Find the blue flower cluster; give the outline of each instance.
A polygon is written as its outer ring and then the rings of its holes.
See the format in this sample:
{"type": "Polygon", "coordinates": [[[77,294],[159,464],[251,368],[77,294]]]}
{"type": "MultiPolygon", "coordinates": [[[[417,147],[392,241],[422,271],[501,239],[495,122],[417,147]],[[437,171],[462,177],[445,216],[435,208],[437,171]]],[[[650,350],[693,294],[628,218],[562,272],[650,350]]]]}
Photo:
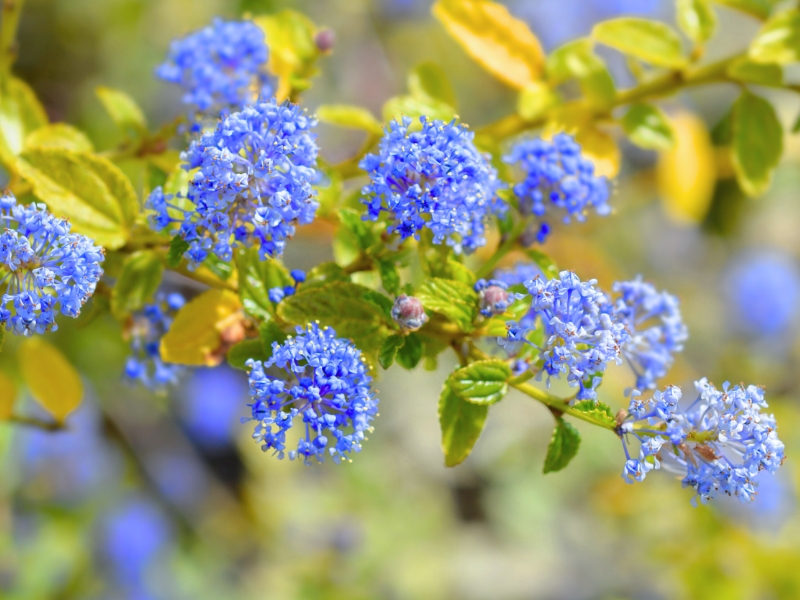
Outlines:
{"type": "Polygon", "coordinates": [[[507,322],[508,332],[506,338],[498,338],[498,343],[510,350],[517,350],[523,342],[537,349],[544,368],[537,374],[539,379],[546,372],[549,386],[551,377],[566,375],[570,385],[581,388],[576,396],[577,400],[596,399],[595,387],[600,383],[600,376],[609,362],[622,363],[621,346],[628,340],[628,333],[624,326],[611,317],[607,296],[595,287],[596,280],[582,282],[574,272],[562,271],[558,279],[547,280],[539,276],[523,283],[531,297],[531,312],[525,323],[507,322]],[[538,320],[543,330],[543,339],[540,345],[532,342],[529,338],[538,320]]]}
{"type": "Polygon", "coordinates": [[[683,350],[683,343],[688,337],[688,331],[682,319],[677,298],[666,292],[660,292],[651,284],[642,281],[641,276],[632,281],[616,282],[612,288],[614,292],[620,294],[614,303],[614,315],[617,320],[625,325],[629,333],[629,337],[621,350],[636,376],[635,388],[639,390],[655,388],[658,379],[666,375],[673,362],[675,353],[683,350]]]}
{"type": "Polygon", "coordinates": [[[289,274],[295,282],[294,286],[290,285],[268,289],[268,297],[270,301],[276,304],[282,301],[285,297],[293,295],[296,291],[297,286],[305,281],[306,275],[304,271],[300,270],[294,270],[289,274]]]}
{"type": "Polygon", "coordinates": [[[221,119],[215,130],[202,134],[182,156],[185,169],[193,173],[186,198],[173,198],[158,187],[148,196],[147,207],[155,212],[150,217],[151,226],[158,231],[180,222],[179,234],[190,246],[185,255],[192,267],[201,263],[212,253],[221,260],[230,262],[234,246],[258,246],[261,258],[281,256],[286,240],[295,233],[296,224],[307,224],[313,221],[318,205],[312,185],[317,179],[316,163],[318,151],[311,129],[317,123],[298,106],[273,99],[244,108],[221,119]]]}
{"type": "Polygon", "coordinates": [[[562,133],[554,136],[551,142],[539,138],[523,140],[515,144],[504,160],[508,164],[518,166],[525,173],[525,179],[514,186],[514,192],[518,199],[521,213],[534,215],[542,220],[536,238],[542,244],[551,230],[548,220],[555,210],[563,211],[563,223],[569,223],[573,218],[582,223],[591,208],[600,216],[608,215],[611,209],[608,203],[610,194],[608,182],[605,177],[594,176],[594,166],[589,160],[581,156],[581,148],[570,135],[562,133]]]}
{"type": "Polygon", "coordinates": [[[82,307],[94,292],[103,272],[100,265],[104,258],[104,250],[84,235],[70,233],[70,224],[65,220],[54,217],[43,204],[20,205],[12,194],[6,193],[0,196],[0,217],[4,224],[4,231],[0,236],[0,264],[5,272],[0,283],[5,285],[0,311],[0,324],[16,334],[25,336],[57,329],[55,318],[58,311],[69,317],[77,317],[82,307]]]}
{"type": "Polygon", "coordinates": [[[778,439],[774,416],[760,412],[766,406],[763,389],[755,386],[730,386],[726,382],[721,392],[703,378],[695,384],[699,396],[685,409],[680,406],[681,390],[671,385],[648,400],[639,399],[638,394],[632,397],[627,415],[619,423],[617,431],[622,441],[627,461],[622,474],[627,482],[642,481],[650,470],[661,468],[683,475],[683,485],[694,489],[696,493],[691,502],[696,505],[697,498],[704,503],[721,493],[737,497],[743,502],[752,501],[756,493],[756,477],[764,470],[774,475],[785,459],[784,444],[778,439]],[[632,458],[628,446],[633,438],[641,444],[638,458],[632,458]]]}
{"type": "Polygon", "coordinates": [[[160,340],[170,328],[175,314],[185,303],[184,297],[178,293],[163,294],[159,293],[152,304],[146,304],[141,312],[133,315],[129,333],[131,353],[126,362],[124,376],[130,381],[139,381],[151,390],[159,390],[170,384],[175,384],[185,368],[181,365],[166,363],[160,358],[160,340]]]}
{"type": "Polygon", "coordinates": [[[172,42],[166,61],[156,69],[156,75],[163,80],[179,85],[184,91],[183,102],[200,112],[216,118],[221,111],[271,96],[272,90],[266,71],[269,53],[262,30],[251,21],[231,22],[215,19],[211,25],[172,42]]]}
{"type": "Polygon", "coordinates": [[[372,430],[370,423],[377,414],[378,403],[370,386],[372,380],[359,350],[348,340],[337,338],[335,330],[312,324],[307,329],[297,326],[296,335],[282,344],[272,343],[273,355],[267,362],[248,360],[252,418],[244,418],[243,422],[253,420],[257,422],[253,436],[265,451],[272,449],[279,459],[283,459],[286,446],[286,432],[293,427],[295,418],[301,415],[305,430],[298,442],[296,450],[288,451],[290,460],[301,458],[308,465],[313,457],[322,462],[327,452],[337,464],[347,453],[360,451],[366,433],[372,430]],[[271,377],[264,372],[269,367],[283,368],[296,383],[290,387],[282,380],[271,377]]]}
{"type": "Polygon", "coordinates": [[[362,189],[369,219],[377,220],[383,211],[391,214],[388,232],[398,232],[402,240],[412,237],[419,239],[419,231],[426,227],[432,231],[435,244],[446,242],[457,252],[470,252],[485,244],[485,222],[490,214],[502,214],[507,207],[496,194],[501,186],[496,171],[485,156],[478,151],[473,142],[474,134],[462,125],[421,117],[422,130],[411,131],[412,120],[404,116],[402,122],[394,121],[387,125],[378,153],[365,156],[359,166],[370,175],[371,182],[362,189]]]}

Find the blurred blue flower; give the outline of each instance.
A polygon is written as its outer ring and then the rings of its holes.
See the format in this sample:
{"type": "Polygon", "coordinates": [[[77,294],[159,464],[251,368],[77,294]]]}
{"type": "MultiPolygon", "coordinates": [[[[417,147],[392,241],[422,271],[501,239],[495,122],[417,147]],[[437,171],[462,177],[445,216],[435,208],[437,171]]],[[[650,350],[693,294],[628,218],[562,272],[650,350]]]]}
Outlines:
{"type": "Polygon", "coordinates": [[[798,304],[800,300],[800,276],[797,263],[791,256],[777,251],[760,250],[750,252],[737,257],[728,267],[725,274],[725,301],[732,318],[730,322],[737,329],[754,337],[768,337],[784,333],[795,324],[798,314],[798,304]]]}
{"type": "Polygon", "coordinates": [[[201,447],[213,450],[225,448],[231,444],[236,431],[243,401],[247,398],[247,384],[244,374],[223,364],[215,368],[201,368],[194,371],[191,378],[187,381],[180,394],[180,410],[181,419],[191,438],[201,447]]]}

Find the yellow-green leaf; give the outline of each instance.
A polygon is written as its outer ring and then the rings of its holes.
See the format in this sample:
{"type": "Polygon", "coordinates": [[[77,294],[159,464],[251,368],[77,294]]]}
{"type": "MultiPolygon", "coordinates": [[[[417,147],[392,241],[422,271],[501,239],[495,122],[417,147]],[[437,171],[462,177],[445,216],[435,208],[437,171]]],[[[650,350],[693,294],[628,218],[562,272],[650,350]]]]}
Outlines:
{"type": "Polygon", "coordinates": [[[655,21],[634,17],[621,17],[599,23],[593,28],[592,35],[595,40],[601,43],[614,48],[627,55],[632,56],[652,65],[673,68],[679,68],[685,65],[686,59],[682,52],[681,40],[675,31],[665,24],[655,21]]]}
{"type": "Polygon", "coordinates": [[[575,40],[556,49],[548,56],[546,64],[548,78],[554,85],[572,78],[577,79],[585,96],[593,103],[599,106],[605,106],[611,103],[616,97],[616,89],[612,78],[603,60],[594,53],[592,40],[584,38],[575,40]]]}
{"type": "Polygon", "coordinates": [[[409,73],[408,80],[408,87],[412,96],[419,97],[428,97],[446,104],[454,108],[458,107],[455,92],[445,71],[442,67],[435,63],[428,61],[418,65],[409,73]]]}
{"type": "Polygon", "coordinates": [[[459,397],[454,391],[451,384],[451,379],[447,379],[441,392],[438,409],[439,418],[442,435],[442,448],[445,458],[446,467],[453,467],[462,462],[471,452],[484,427],[489,408],[487,405],[474,404],[459,397]]]}
{"type": "Polygon", "coordinates": [[[747,195],[756,196],[764,193],[770,186],[772,174],[780,159],[783,147],[783,131],[774,109],[770,102],[745,90],[734,104],[732,116],[732,153],[733,163],[739,185],[747,195]]]}
{"type": "Polygon", "coordinates": [[[727,71],[728,76],[743,83],[749,83],[766,86],[779,87],[783,87],[783,69],[779,64],[765,63],[757,63],[744,58],[735,61],[728,66],[727,71]]]}
{"type": "Polygon", "coordinates": [[[112,312],[116,318],[121,319],[130,313],[141,309],[157,290],[163,274],[163,265],[157,252],[153,250],[141,250],[128,256],[123,264],[122,269],[112,291],[111,306],[112,312]]]}
{"type": "Polygon", "coordinates": [[[317,108],[316,113],[319,121],[343,127],[358,129],[379,135],[382,133],[383,128],[381,123],[366,109],[361,107],[348,105],[323,105],[317,108]]]}
{"type": "Polygon", "coordinates": [[[95,93],[115,124],[126,134],[140,136],[146,135],[148,130],[146,118],[143,112],[136,102],[126,92],[102,86],[95,89],[95,93]]]}
{"type": "Polygon", "coordinates": [[[18,350],[18,357],[21,375],[35,400],[59,422],[63,423],[67,416],[80,405],[83,395],[83,386],[79,375],[71,364],[57,348],[38,337],[33,337],[23,341],[18,350]]]}
{"type": "Polygon", "coordinates": [[[62,148],[87,152],[92,152],[94,148],[92,143],[89,139],[83,132],[72,126],[64,123],[53,123],[55,124],[46,125],[32,132],[26,137],[24,145],[25,149],[48,147],[62,148]]]}
{"type": "Polygon", "coordinates": [[[534,81],[523,89],[520,93],[517,100],[517,112],[525,121],[533,121],[542,117],[550,109],[559,104],[561,100],[557,92],[552,89],[549,85],[540,81],[534,81]]]}
{"type": "Polygon", "coordinates": [[[678,25],[685,34],[696,43],[700,44],[710,39],[714,35],[717,25],[717,20],[716,15],[708,0],[676,0],[677,19],[678,25]]]}
{"type": "Polygon", "coordinates": [[[0,372],[0,421],[9,419],[13,414],[14,405],[17,395],[17,389],[13,380],[4,373],[0,372]]]}
{"type": "Polygon", "coordinates": [[[792,9],[777,14],[764,25],[749,47],[748,57],[755,62],[785,64],[800,61],[800,9],[792,9]]]}
{"type": "Polygon", "coordinates": [[[232,291],[212,289],[205,292],[188,303],[179,311],[169,330],[162,339],[160,349],[161,358],[166,362],[193,365],[214,365],[215,361],[212,355],[221,345],[220,333],[237,320],[242,307],[238,297],[232,291]]]}
{"type": "Polygon", "coordinates": [[[42,106],[29,86],[21,80],[12,76],[0,77],[0,158],[9,168],[13,168],[12,158],[23,150],[25,140],[29,134],[44,126],[48,123],[48,118],[42,106]]]}
{"type": "Polygon", "coordinates": [[[661,150],[669,150],[673,145],[675,141],[672,128],[667,118],[659,108],[653,105],[641,103],[632,105],[621,121],[623,128],[631,141],[643,148],[661,150]]]}
{"type": "Polygon", "coordinates": [[[542,76],[544,64],[544,53],[537,38],[524,22],[512,16],[503,5],[487,0],[437,0],[432,9],[434,15],[471,57],[496,77],[513,88],[522,89],[542,76]]]}
{"type": "Polygon", "coordinates": [[[508,389],[507,381],[511,376],[511,370],[506,362],[495,359],[477,361],[455,371],[451,376],[451,385],[453,390],[460,398],[472,403],[487,406],[494,404],[503,399],[508,389]]]}
{"type": "Polygon", "coordinates": [[[716,181],[716,170],[715,153],[708,130],[703,122],[695,116],[687,113],[678,113],[671,122],[676,142],[672,149],[660,156],[656,171],[659,191],[667,213],[679,220],[697,223],[702,221],[709,209],[716,181]]]}
{"type": "Polygon", "coordinates": [[[436,119],[448,121],[455,117],[455,109],[451,106],[445,103],[430,97],[418,97],[410,95],[403,95],[390,98],[384,105],[382,110],[385,121],[389,121],[395,119],[399,120],[403,116],[410,117],[415,120],[419,117],[425,116],[431,119],[436,119]]]}
{"type": "Polygon", "coordinates": [[[60,148],[47,148],[37,147],[24,151],[16,161],[17,171],[31,184],[35,195],[47,204],[49,209],[58,216],[70,220],[74,231],[85,234],[99,244],[109,249],[116,249],[125,243],[129,235],[129,227],[138,212],[138,201],[130,181],[113,163],[96,155],[60,148]]]}

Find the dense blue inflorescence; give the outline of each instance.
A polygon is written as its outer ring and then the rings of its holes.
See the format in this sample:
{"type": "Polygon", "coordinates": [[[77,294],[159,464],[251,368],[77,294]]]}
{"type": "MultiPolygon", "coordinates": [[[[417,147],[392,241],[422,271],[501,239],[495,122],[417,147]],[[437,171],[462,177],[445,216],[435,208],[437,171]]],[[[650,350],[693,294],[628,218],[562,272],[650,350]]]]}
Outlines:
{"type": "Polygon", "coordinates": [[[559,278],[550,280],[537,276],[524,284],[531,297],[531,307],[529,317],[523,322],[509,321],[507,337],[498,339],[498,343],[515,352],[523,343],[537,349],[543,368],[538,374],[539,379],[546,373],[549,386],[550,378],[565,376],[571,385],[580,388],[576,396],[577,400],[596,399],[595,387],[600,383],[600,376],[609,362],[621,363],[621,346],[628,340],[628,333],[624,326],[613,318],[608,308],[608,297],[595,287],[596,280],[582,282],[572,271],[562,271],[559,278]],[[539,344],[530,340],[538,320],[541,325],[544,334],[539,344]]]}
{"type": "Polygon", "coordinates": [[[478,151],[473,142],[474,135],[465,126],[421,117],[422,130],[411,130],[412,120],[404,116],[402,122],[393,121],[387,125],[378,153],[365,156],[359,166],[369,174],[371,181],[362,190],[369,220],[376,220],[385,212],[390,214],[389,232],[397,232],[403,240],[413,236],[419,240],[419,232],[426,227],[432,231],[434,244],[448,243],[457,252],[470,252],[486,244],[485,227],[489,215],[503,213],[507,207],[496,195],[501,186],[496,171],[485,156],[478,151]]]}
{"type": "Polygon", "coordinates": [[[288,451],[290,460],[301,459],[308,465],[313,457],[322,462],[327,452],[337,463],[350,452],[359,452],[366,432],[371,431],[371,421],[377,414],[378,403],[370,386],[372,380],[359,350],[348,340],[337,338],[334,330],[311,324],[305,329],[298,326],[296,335],[282,344],[273,342],[273,355],[267,362],[248,360],[252,418],[243,418],[257,422],[253,436],[265,451],[271,450],[282,460],[286,447],[286,432],[293,427],[296,418],[301,417],[304,428],[295,450],[288,451]],[[267,375],[265,369],[271,367],[283,368],[294,385],[267,375]]]}
{"type": "Polygon", "coordinates": [[[130,331],[130,340],[131,353],[126,362],[124,376],[130,381],[139,381],[151,390],[159,390],[170,384],[175,384],[185,367],[176,364],[166,363],[160,358],[160,340],[170,328],[175,314],[186,302],[180,293],[163,294],[159,292],[154,299],[153,303],[145,305],[141,312],[133,315],[130,331]]]}
{"type": "Polygon", "coordinates": [[[683,476],[683,486],[695,489],[694,505],[698,497],[704,503],[721,493],[736,497],[743,502],[752,501],[756,495],[757,477],[763,470],[774,474],[784,461],[784,444],[778,439],[774,416],[760,412],[767,407],[762,387],[737,385],[730,387],[727,381],[720,392],[704,378],[695,383],[698,397],[685,409],[680,406],[681,390],[671,385],[648,400],[641,400],[637,392],[633,394],[627,416],[619,424],[617,432],[621,437],[627,460],[622,474],[627,482],[642,481],[650,470],[662,467],[683,476]],[[633,439],[641,443],[638,457],[632,458],[628,445],[633,439]]]}
{"type": "Polygon", "coordinates": [[[192,267],[202,263],[211,253],[223,261],[230,261],[234,247],[258,246],[260,258],[281,256],[287,239],[294,234],[297,225],[313,222],[318,206],[312,185],[317,179],[316,163],[318,148],[311,130],[317,122],[299,107],[289,103],[280,104],[272,99],[242,109],[221,119],[215,130],[203,133],[182,156],[185,169],[193,173],[186,198],[165,195],[160,186],[150,194],[146,206],[154,212],[150,218],[151,226],[158,232],[180,222],[178,233],[190,246],[185,255],[192,267]]]}
{"type": "Polygon", "coordinates": [[[195,111],[214,117],[218,116],[221,111],[236,108],[259,99],[271,96],[272,90],[266,70],[269,54],[263,31],[251,21],[225,21],[216,18],[211,25],[172,42],[166,61],[156,69],[156,75],[163,80],[179,85],[184,92],[183,101],[195,111]]]}
{"type": "Polygon", "coordinates": [[[0,323],[15,334],[27,336],[57,329],[55,319],[57,312],[69,317],[77,317],[82,307],[93,293],[103,273],[101,263],[104,259],[104,250],[94,244],[92,240],[80,234],[71,234],[69,223],[50,214],[44,204],[19,205],[12,194],[6,193],[0,197],[0,217],[3,221],[4,231],[0,236],[0,264],[5,272],[0,283],[5,285],[0,311],[0,323]]]}
{"type": "Polygon", "coordinates": [[[651,284],[644,281],[639,277],[633,281],[616,282],[612,290],[620,295],[613,304],[613,316],[627,328],[629,336],[622,348],[623,354],[636,376],[635,387],[640,390],[655,388],[658,379],[666,375],[674,360],[674,354],[681,351],[688,336],[688,331],[682,319],[677,298],[666,292],[660,292],[651,284]]]}
{"type": "Polygon", "coordinates": [[[595,176],[593,163],[581,155],[581,148],[569,134],[556,134],[550,142],[539,138],[518,141],[504,158],[505,163],[517,166],[524,172],[525,179],[514,186],[513,190],[518,199],[520,211],[524,214],[534,215],[542,221],[535,237],[541,244],[549,233],[554,213],[561,213],[563,222],[568,224],[571,220],[584,221],[590,209],[602,216],[608,215],[612,209],[608,203],[610,192],[607,178],[595,176]]]}

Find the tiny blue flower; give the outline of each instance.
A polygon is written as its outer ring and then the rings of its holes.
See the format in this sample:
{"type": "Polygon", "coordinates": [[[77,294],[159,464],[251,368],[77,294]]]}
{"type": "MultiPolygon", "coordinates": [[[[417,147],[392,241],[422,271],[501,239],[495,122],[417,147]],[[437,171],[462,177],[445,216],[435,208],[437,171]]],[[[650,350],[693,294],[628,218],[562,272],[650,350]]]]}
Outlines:
{"type": "Polygon", "coordinates": [[[158,293],[151,304],[145,305],[142,311],[133,315],[129,334],[130,338],[131,355],[127,359],[124,373],[125,379],[131,382],[138,381],[151,390],[158,391],[171,384],[175,384],[185,368],[181,365],[166,363],[160,357],[160,343],[162,338],[170,328],[175,315],[185,302],[183,296],[178,293],[163,294],[158,293]]]}
{"type": "Polygon", "coordinates": [[[302,283],[306,280],[306,276],[305,272],[299,269],[295,269],[290,272],[290,275],[294,281],[298,284],[302,283]]]}
{"type": "Polygon", "coordinates": [[[677,298],[665,292],[660,292],[652,285],[643,281],[640,277],[632,281],[616,282],[612,289],[621,296],[613,303],[613,314],[616,319],[627,327],[629,336],[622,348],[623,353],[636,377],[635,388],[640,389],[654,389],[658,379],[666,375],[674,360],[674,354],[681,351],[688,336],[688,331],[682,319],[677,298]]]}
{"type": "Polygon", "coordinates": [[[195,110],[213,117],[219,116],[220,111],[237,107],[272,95],[272,90],[266,70],[269,54],[262,29],[250,21],[224,21],[216,18],[211,25],[172,42],[166,61],[156,69],[156,75],[162,80],[179,85],[184,90],[183,102],[195,110]]]}
{"type": "Polygon", "coordinates": [[[69,223],[50,214],[44,204],[19,205],[12,194],[6,193],[0,197],[0,219],[4,221],[5,230],[0,236],[0,264],[5,272],[0,282],[0,286],[5,285],[0,308],[0,323],[15,334],[27,336],[57,329],[55,318],[57,313],[74,318],[78,316],[82,307],[94,292],[103,272],[100,265],[104,258],[104,250],[94,244],[92,240],[80,234],[71,234],[69,223]]]}
{"type": "Polygon", "coordinates": [[[251,418],[244,418],[243,422],[253,420],[257,422],[253,436],[265,452],[271,450],[280,459],[284,458],[286,446],[286,431],[294,426],[296,418],[303,424],[304,430],[296,448],[288,452],[290,460],[301,459],[308,465],[313,458],[322,463],[327,452],[337,464],[351,452],[359,452],[366,433],[372,430],[371,421],[377,414],[378,401],[370,387],[372,380],[359,350],[348,340],[337,338],[334,330],[311,324],[307,328],[297,327],[297,335],[280,344],[274,341],[272,358],[265,362],[250,360],[246,363],[250,369],[251,418]],[[265,374],[265,368],[274,367],[287,370],[287,382],[265,374]]]}
{"type": "Polygon", "coordinates": [[[580,222],[584,221],[589,210],[593,209],[598,215],[604,216],[610,214],[609,197],[609,185],[605,177],[595,177],[593,164],[581,155],[581,148],[570,135],[562,133],[553,137],[552,141],[546,141],[540,138],[518,141],[503,159],[508,164],[518,166],[525,173],[525,179],[514,186],[513,190],[518,200],[520,211],[524,214],[534,215],[543,221],[536,231],[535,239],[542,244],[548,236],[554,213],[561,212],[563,223],[569,223],[573,218],[580,222]]]}
{"type": "Polygon", "coordinates": [[[311,130],[317,122],[297,106],[272,99],[242,109],[221,119],[215,130],[204,133],[182,155],[185,169],[193,174],[186,198],[174,198],[159,187],[150,194],[146,206],[151,209],[150,224],[158,232],[175,223],[180,223],[177,233],[191,245],[185,254],[192,269],[212,254],[226,263],[231,260],[234,247],[258,246],[261,260],[282,255],[287,239],[294,235],[297,224],[307,224],[313,221],[318,205],[312,185],[317,179],[316,163],[318,150],[311,130]]]}
{"type": "Polygon", "coordinates": [[[277,287],[275,288],[271,288],[268,292],[268,297],[270,301],[276,304],[280,303],[285,296],[284,288],[277,287]]]}
{"type": "Polygon", "coordinates": [[[474,134],[462,125],[421,117],[422,131],[410,131],[411,119],[403,118],[402,122],[394,121],[387,125],[377,154],[368,154],[359,165],[368,173],[371,181],[361,191],[368,209],[367,218],[377,220],[384,211],[390,215],[389,232],[397,232],[403,241],[412,236],[419,240],[419,232],[426,227],[432,231],[434,243],[451,245],[456,252],[470,252],[486,244],[485,228],[488,215],[504,213],[506,206],[496,195],[501,185],[488,157],[479,152],[473,142],[474,134]]]}

